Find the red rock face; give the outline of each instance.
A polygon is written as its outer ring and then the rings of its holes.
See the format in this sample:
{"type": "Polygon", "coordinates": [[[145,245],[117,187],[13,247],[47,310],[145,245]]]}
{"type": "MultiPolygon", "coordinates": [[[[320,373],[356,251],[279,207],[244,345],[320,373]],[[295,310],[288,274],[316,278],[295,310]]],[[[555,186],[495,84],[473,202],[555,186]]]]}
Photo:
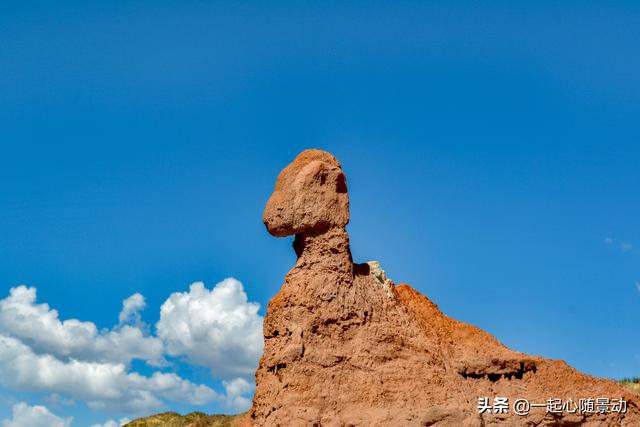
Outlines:
{"type": "Polygon", "coordinates": [[[331,154],[318,150],[306,150],[299,155],[293,163],[288,166],[279,174],[273,194],[268,201],[264,211],[263,220],[269,232],[274,236],[281,237],[295,234],[312,233],[334,227],[343,227],[349,222],[349,212],[348,197],[345,177],[338,161],[331,154]]]}
{"type": "Polygon", "coordinates": [[[269,303],[264,323],[265,347],[256,375],[256,391],[251,410],[241,423],[253,425],[337,425],[520,426],[615,426],[619,425],[640,426],[639,398],[614,382],[581,374],[564,363],[511,351],[486,332],[445,316],[436,305],[407,285],[395,286],[375,262],[353,264],[345,225],[349,222],[348,196],[342,167],[332,155],[318,150],[306,150],[279,174],[274,192],[267,204],[263,220],[269,232],[276,236],[295,235],[294,246],[298,258],[280,290],[269,303]],[[580,399],[601,397],[626,400],[627,413],[590,414],[547,413],[546,408],[533,408],[528,416],[515,415],[511,405],[518,399],[527,399],[531,403],[546,403],[551,397],[578,403],[580,399]],[[493,405],[495,397],[508,397],[509,413],[479,413],[478,401],[486,396],[493,405]]]}

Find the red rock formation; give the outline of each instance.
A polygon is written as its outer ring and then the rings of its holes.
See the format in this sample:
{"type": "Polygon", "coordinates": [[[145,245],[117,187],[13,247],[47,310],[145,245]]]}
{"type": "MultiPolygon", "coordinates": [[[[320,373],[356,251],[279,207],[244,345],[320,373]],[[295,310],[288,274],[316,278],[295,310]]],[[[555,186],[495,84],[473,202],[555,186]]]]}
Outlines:
{"type": "Polygon", "coordinates": [[[254,425],[381,425],[476,426],[506,425],[611,426],[617,425],[640,426],[639,398],[612,381],[594,378],[576,371],[561,361],[550,360],[511,351],[486,332],[445,316],[436,305],[407,285],[395,286],[375,262],[354,265],[345,228],[349,220],[348,197],[345,178],[339,163],[331,154],[317,150],[306,150],[278,175],[274,192],[266,206],[263,220],[269,232],[277,237],[295,234],[294,247],[298,258],[280,290],[269,303],[264,323],[265,348],[256,375],[257,386],[252,408],[242,423],[254,425]],[[578,403],[580,398],[624,398],[627,403],[627,413],[591,414],[547,413],[546,408],[534,408],[528,416],[515,415],[511,404],[517,399],[528,399],[530,403],[546,403],[551,397],[578,403]],[[487,397],[491,405],[495,397],[509,397],[508,413],[479,413],[478,402],[480,397],[487,397]]]}

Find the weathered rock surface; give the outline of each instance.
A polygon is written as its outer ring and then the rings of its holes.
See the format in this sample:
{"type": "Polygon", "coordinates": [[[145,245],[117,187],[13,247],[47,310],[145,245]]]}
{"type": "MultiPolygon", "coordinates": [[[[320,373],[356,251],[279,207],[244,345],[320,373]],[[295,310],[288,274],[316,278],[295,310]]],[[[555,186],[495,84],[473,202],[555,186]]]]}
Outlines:
{"type": "Polygon", "coordinates": [[[280,290],[269,303],[264,323],[265,348],[256,375],[257,386],[252,408],[241,423],[247,425],[356,425],[490,426],[495,425],[530,426],[640,426],[639,397],[617,383],[579,373],[561,361],[526,355],[507,348],[491,335],[477,328],[445,316],[436,305],[408,285],[393,285],[376,262],[353,264],[345,225],[349,222],[349,206],[346,181],[340,164],[331,154],[317,150],[306,150],[278,175],[274,193],[267,203],[263,220],[269,232],[276,236],[295,235],[293,246],[298,258],[280,290]],[[627,414],[546,414],[546,408],[535,408],[529,416],[516,416],[510,406],[508,414],[478,414],[478,398],[487,397],[492,401],[496,396],[528,400],[533,403],[546,403],[551,397],[577,402],[582,398],[622,398],[627,401],[627,414]]]}
{"type": "Polygon", "coordinates": [[[325,230],[331,227],[343,227],[349,222],[349,212],[348,197],[345,177],[338,161],[331,154],[318,150],[306,150],[299,155],[294,162],[285,168],[278,176],[273,194],[268,201],[264,212],[263,221],[272,235],[280,237],[296,234],[304,233],[308,234],[325,230]]]}

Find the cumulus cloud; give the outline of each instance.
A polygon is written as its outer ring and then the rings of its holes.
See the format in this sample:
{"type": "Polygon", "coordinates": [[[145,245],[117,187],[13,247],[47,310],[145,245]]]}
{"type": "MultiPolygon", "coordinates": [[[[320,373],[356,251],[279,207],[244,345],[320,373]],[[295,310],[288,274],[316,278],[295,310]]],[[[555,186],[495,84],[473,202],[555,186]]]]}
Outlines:
{"type": "MultiPolygon", "coordinates": [[[[13,287],[6,298],[0,300],[0,386],[10,390],[43,393],[49,405],[74,405],[76,401],[84,401],[90,408],[130,414],[159,410],[174,402],[192,405],[204,405],[216,402],[234,411],[243,411],[249,407],[254,384],[246,380],[254,374],[262,348],[262,317],[258,315],[259,305],[248,301],[241,282],[229,277],[208,291],[201,282],[193,283],[188,292],[173,293],[162,305],[155,336],[149,334],[149,327],[142,321],[141,312],[145,307],[145,297],[137,292],[123,301],[117,325],[112,328],[99,331],[94,323],[75,319],[61,319],[57,311],[45,303],[37,303],[37,289],[24,286],[13,287]],[[152,366],[169,367],[165,354],[210,368],[215,377],[223,379],[224,393],[218,393],[207,385],[196,384],[173,373],[154,371],[146,376],[131,370],[131,360],[142,359],[152,366]]],[[[19,406],[14,420],[32,413],[43,413],[43,407],[19,406]]],[[[109,420],[98,427],[116,427],[121,421],[109,420]]]]}
{"type": "Polygon", "coordinates": [[[15,404],[12,408],[12,419],[2,420],[2,427],[70,427],[72,422],[73,417],[63,418],[59,417],[50,412],[45,406],[30,406],[23,402],[15,404]]]}
{"type": "Polygon", "coordinates": [[[249,301],[241,283],[233,278],[227,278],[209,291],[201,282],[192,283],[189,292],[174,292],[161,307],[160,319],[156,325],[157,335],[165,344],[167,353],[173,356],[184,356],[192,363],[210,368],[214,375],[223,378],[232,378],[238,376],[253,376],[262,350],[263,343],[262,328],[262,317],[258,314],[259,304],[249,301]]]}
{"type": "Polygon", "coordinates": [[[0,384],[9,389],[63,394],[86,401],[90,408],[135,412],[134,413],[162,407],[167,400],[198,405],[203,405],[221,398],[215,391],[204,385],[196,385],[171,373],[154,372],[151,376],[144,376],[134,372],[128,372],[125,364],[116,364],[73,360],[63,361],[49,354],[41,355],[35,354],[30,347],[13,337],[0,335],[0,384]]]}
{"type": "Polygon", "coordinates": [[[130,422],[131,421],[127,418],[122,418],[118,421],[113,420],[109,420],[102,424],[94,424],[90,427],[121,427],[130,422]]]}
{"type": "Polygon", "coordinates": [[[236,378],[230,381],[222,381],[225,389],[225,400],[226,406],[238,412],[242,412],[245,411],[251,407],[251,400],[247,397],[253,390],[253,386],[248,382],[242,378],[236,378]]]}
{"type": "Polygon", "coordinates": [[[142,321],[141,316],[141,312],[145,307],[146,305],[144,296],[139,293],[135,293],[124,300],[122,304],[123,308],[119,314],[119,326],[130,325],[142,329],[146,326],[142,321]]]}
{"type": "MultiPolygon", "coordinates": [[[[34,287],[18,286],[10,290],[10,295],[0,301],[0,333],[17,338],[30,346],[35,352],[51,354],[63,359],[68,359],[129,364],[132,359],[141,359],[154,366],[164,365],[162,342],[158,338],[145,335],[139,326],[124,325],[110,330],[98,332],[95,323],[74,319],[60,320],[57,310],[51,308],[46,304],[36,304],[37,292],[34,287]]],[[[139,310],[144,307],[144,298],[138,293],[124,300],[121,318],[129,319],[139,317],[139,310]]]]}

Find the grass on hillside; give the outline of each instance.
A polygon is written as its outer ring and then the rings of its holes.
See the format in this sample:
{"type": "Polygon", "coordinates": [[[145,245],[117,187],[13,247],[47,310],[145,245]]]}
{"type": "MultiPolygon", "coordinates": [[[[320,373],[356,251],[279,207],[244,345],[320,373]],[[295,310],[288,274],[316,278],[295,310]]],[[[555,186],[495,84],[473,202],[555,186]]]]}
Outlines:
{"type": "Polygon", "coordinates": [[[626,387],[632,391],[636,393],[640,394],[640,377],[636,377],[632,378],[626,378],[619,381],[626,387]]]}
{"type": "Polygon", "coordinates": [[[183,416],[173,412],[167,412],[131,421],[123,427],[213,427],[229,427],[234,419],[239,416],[225,415],[208,415],[201,412],[194,412],[183,416]]]}

